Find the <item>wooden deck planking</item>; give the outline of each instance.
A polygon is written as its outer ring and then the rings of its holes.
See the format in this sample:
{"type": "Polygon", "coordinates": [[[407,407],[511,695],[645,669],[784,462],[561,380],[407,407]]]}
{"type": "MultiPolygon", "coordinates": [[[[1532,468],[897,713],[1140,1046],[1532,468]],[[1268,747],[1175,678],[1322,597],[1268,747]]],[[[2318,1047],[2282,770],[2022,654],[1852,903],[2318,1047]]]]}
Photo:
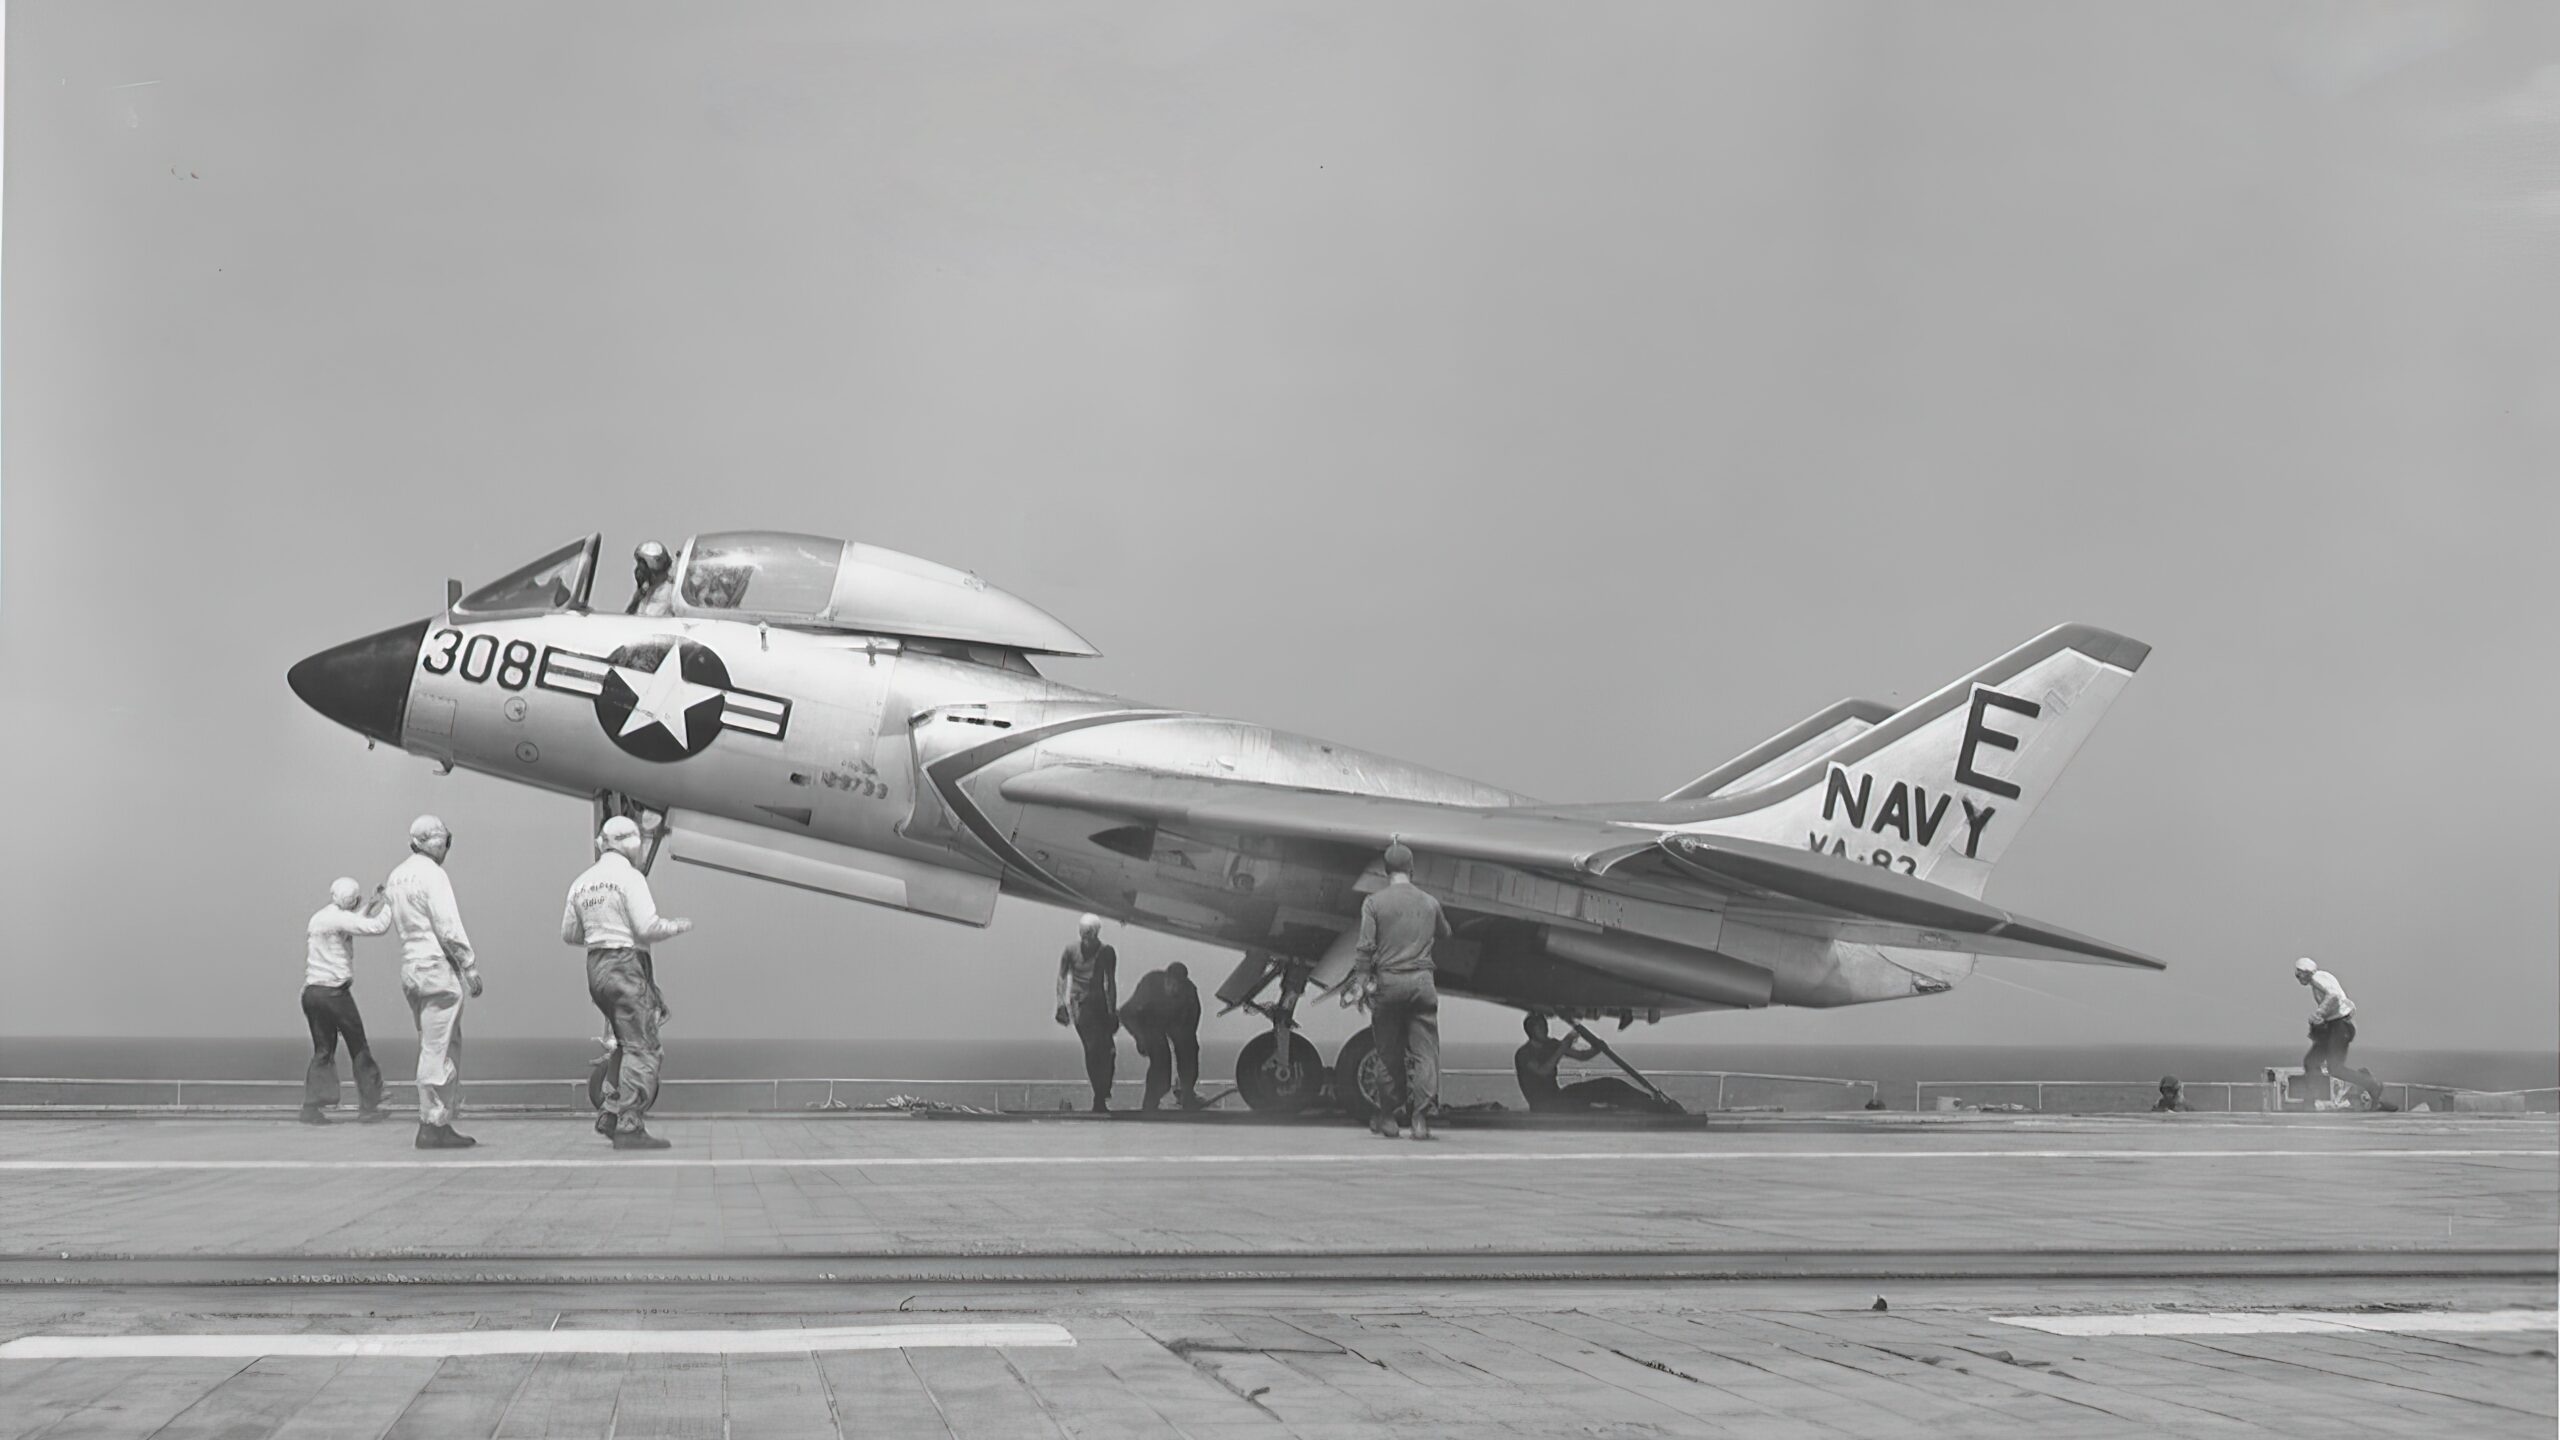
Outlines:
{"type": "Polygon", "coordinates": [[[613,1440],[695,1440],[721,1434],[723,1398],[722,1356],[667,1354],[630,1356],[615,1403],[613,1440]]]}
{"type": "Polygon", "coordinates": [[[1062,1433],[1004,1355],[989,1349],[920,1349],[905,1353],[908,1363],[928,1390],[955,1440],[1023,1440],[1062,1433]]]}
{"type": "Polygon", "coordinates": [[[439,1363],[431,1359],[373,1358],[349,1360],[299,1409],[274,1431],[272,1440],[369,1440],[386,1432],[433,1376],[439,1363]]]}
{"type": "Polygon", "coordinates": [[[811,1354],[777,1354],[722,1356],[725,1433],[734,1440],[836,1440],[838,1431],[826,1384],[811,1354]]]}
{"type": "Polygon", "coordinates": [[[827,1385],[840,1434],[847,1440],[893,1440],[951,1435],[939,1406],[902,1351],[827,1352],[814,1358],[827,1385]]]}
{"type": "Polygon", "coordinates": [[[592,1354],[556,1354],[536,1357],[533,1367],[511,1399],[493,1433],[498,1440],[566,1440],[570,1437],[593,1437],[602,1440],[614,1434],[617,1402],[632,1356],[592,1354]]]}
{"type": "MultiPolygon", "coordinates": [[[[86,1440],[123,1440],[148,1436],[249,1365],[247,1361],[223,1360],[71,1362],[86,1367],[86,1373],[70,1379],[86,1390],[29,1434],[42,1440],[76,1436],[86,1440]]],[[[20,1362],[0,1362],[1,1369],[20,1362]]]]}
{"type": "Polygon", "coordinates": [[[954,1237],[1002,1236],[1024,1251],[1339,1248],[1344,1214],[1431,1213],[1423,1244],[1545,1249],[1572,1235],[1626,1248],[2014,1248],[2023,1234],[2046,1246],[2291,1246],[2302,1240],[2288,1209],[2307,1170],[2355,1202],[2323,1213],[2324,1243],[2393,1246],[2560,1246],[2560,1195],[2547,1154],[2480,1157],[2462,1151],[2552,1149],[2553,1128],[2539,1118],[2494,1123],[2430,1117],[2360,1117],[2377,1123],[2172,1126],[2103,1120],[1835,1127],[1812,1133],[1455,1131],[1437,1147],[1360,1147],[1360,1132],[1333,1129],[893,1122],[789,1117],[684,1120],[671,1159],[905,1160],[996,1155],[1061,1160],[1161,1157],[1156,1164],[672,1170],[603,1149],[574,1119],[507,1117],[478,1122],[484,1145],[463,1157],[421,1159],[384,1126],[307,1131],[281,1123],[130,1120],[105,1128],[37,1118],[0,1124],[0,1161],[276,1159],[309,1164],[392,1161],[391,1170],[12,1172],[0,1254],[773,1253],[949,1248],[954,1237]],[[1701,1155],[1694,1160],[1539,1163],[1539,1157],[1588,1152],[1701,1155]],[[563,1161],[570,1169],[490,1169],[517,1160],[563,1161]],[[1203,1153],[1239,1155],[1235,1164],[1183,1164],[1203,1153]],[[1864,1182],[1891,1164],[1890,1196],[1864,1182]],[[1482,1154],[1514,1163],[1441,1163],[1482,1154]],[[2443,1150],[2441,1161],[2384,1152],[2443,1150]],[[1334,1154],[1352,1163],[1292,1164],[1334,1154]]]}
{"type": "Polygon", "coordinates": [[[445,1358],[384,1434],[383,1440],[452,1440],[456,1437],[483,1437],[493,1435],[511,1403],[536,1369],[536,1356],[479,1356],[445,1358]]]}
{"type": "Polygon", "coordinates": [[[347,1362],[335,1359],[266,1357],[254,1361],[151,1432],[154,1440],[227,1440],[231,1437],[270,1435],[305,1407],[347,1362]]]}

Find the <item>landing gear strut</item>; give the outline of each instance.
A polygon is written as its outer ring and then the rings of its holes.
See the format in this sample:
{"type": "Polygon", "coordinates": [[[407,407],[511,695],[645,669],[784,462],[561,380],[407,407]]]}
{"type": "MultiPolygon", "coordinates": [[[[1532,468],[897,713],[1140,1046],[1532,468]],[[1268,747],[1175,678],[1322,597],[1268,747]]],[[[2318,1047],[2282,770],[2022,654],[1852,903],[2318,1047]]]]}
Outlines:
{"type": "Polygon", "coordinates": [[[644,847],[634,866],[644,874],[648,873],[667,831],[665,812],[617,792],[601,791],[594,796],[594,823],[590,833],[590,839],[610,819],[619,817],[632,819],[640,828],[644,847]]]}
{"type": "Polygon", "coordinates": [[[1307,985],[1311,966],[1292,958],[1248,956],[1247,969],[1260,964],[1264,972],[1234,1004],[1269,1020],[1270,1029],[1245,1043],[1236,1063],[1236,1088],[1253,1110],[1287,1113],[1303,1110],[1321,1098],[1328,1075],[1317,1047],[1294,1029],[1294,1010],[1307,985]],[[1255,998],[1276,974],[1281,983],[1277,999],[1266,1003],[1255,998]]]}
{"type": "Polygon", "coordinates": [[[1634,1084],[1652,1096],[1665,1113],[1685,1114],[1685,1109],[1628,1062],[1578,1020],[1559,1016],[1572,1034],[1596,1055],[1604,1056],[1625,1073],[1634,1084]]]}

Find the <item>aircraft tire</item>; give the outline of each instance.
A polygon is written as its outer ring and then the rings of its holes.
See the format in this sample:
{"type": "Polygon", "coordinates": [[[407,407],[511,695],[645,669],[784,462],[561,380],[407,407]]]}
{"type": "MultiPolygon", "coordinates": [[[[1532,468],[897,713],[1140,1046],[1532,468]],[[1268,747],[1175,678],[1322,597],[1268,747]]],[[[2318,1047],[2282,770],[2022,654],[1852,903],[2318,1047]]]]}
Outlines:
{"type": "Polygon", "coordinates": [[[1364,1026],[1346,1040],[1339,1053],[1333,1071],[1334,1092],[1344,1111],[1356,1119],[1365,1121],[1372,1117],[1378,1108],[1384,1084],[1384,1067],[1376,1058],[1372,1032],[1364,1026]]]}
{"type": "Polygon", "coordinates": [[[1252,1110],[1291,1113],[1306,1109],[1317,1101],[1329,1076],[1319,1049],[1301,1034],[1290,1032],[1291,1083],[1283,1087],[1273,1070],[1278,1051],[1272,1032],[1266,1031],[1247,1041],[1240,1051],[1236,1066],[1236,1088],[1252,1110]]]}
{"type": "MultiPolygon", "coordinates": [[[[608,1089],[618,1081],[621,1058],[621,1050],[615,1049],[598,1061],[591,1071],[587,1087],[589,1101],[592,1108],[599,1111],[603,1110],[608,1089]]],[[[650,1101],[654,1103],[657,1091],[653,1085],[650,1101]]]]}

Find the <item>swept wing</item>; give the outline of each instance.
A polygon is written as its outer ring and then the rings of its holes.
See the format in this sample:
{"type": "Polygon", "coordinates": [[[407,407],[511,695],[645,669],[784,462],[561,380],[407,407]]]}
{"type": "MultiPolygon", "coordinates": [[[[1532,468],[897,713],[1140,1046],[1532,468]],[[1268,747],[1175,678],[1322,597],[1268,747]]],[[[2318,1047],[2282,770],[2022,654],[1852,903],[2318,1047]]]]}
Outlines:
{"type": "MultiPolygon", "coordinates": [[[[1003,795],[1017,803],[1068,808],[1202,837],[1256,837],[1337,844],[1353,851],[1374,851],[1399,838],[1422,856],[1471,863],[1569,885],[1573,895],[1545,894],[1514,885],[1505,905],[1516,910],[1564,900],[1558,915],[1578,919],[1591,908],[1579,900],[1587,893],[1722,913],[1802,934],[1901,948],[2165,969],[2164,963],[1921,881],[1865,865],[1748,839],[1681,833],[1528,807],[1478,808],[1105,767],[1064,765],[1038,768],[1003,781],[1003,795]]],[[[1465,908],[1470,897],[1463,882],[1449,900],[1465,908]]]]}

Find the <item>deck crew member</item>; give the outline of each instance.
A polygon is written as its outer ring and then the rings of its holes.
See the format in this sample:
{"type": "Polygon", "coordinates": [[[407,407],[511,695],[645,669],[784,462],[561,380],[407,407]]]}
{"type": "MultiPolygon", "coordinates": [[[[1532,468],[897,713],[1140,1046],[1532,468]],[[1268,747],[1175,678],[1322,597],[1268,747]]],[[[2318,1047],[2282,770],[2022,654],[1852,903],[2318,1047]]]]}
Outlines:
{"type": "Polygon", "coordinates": [[[1101,919],[1094,914],[1080,916],[1078,939],[1063,950],[1058,970],[1056,1024],[1073,1027],[1082,1043],[1087,1077],[1092,1093],[1091,1112],[1106,1114],[1116,1066],[1115,1039],[1118,1003],[1115,949],[1100,939],[1101,919]]]}
{"type": "Polygon", "coordinates": [[[355,879],[342,876],[332,883],[330,902],[313,915],[306,925],[306,974],[301,1003],[314,1050],[306,1071],[305,1094],[299,1117],[304,1124],[327,1124],[325,1111],[338,1103],[340,1089],[334,1060],[340,1040],[344,1039],[357,1086],[360,1122],[377,1122],[385,1118],[381,1106],[383,1082],[352,994],[353,942],[360,936],[381,936],[391,928],[388,906],[379,887],[368,902],[355,879]]]}
{"type": "Polygon", "coordinates": [[[2176,1076],[2164,1076],[2159,1083],[2159,1095],[2152,1109],[2153,1113],[2175,1113],[2192,1111],[2193,1106],[2185,1100],[2181,1081],[2176,1076]]]}
{"type": "Polygon", "coordinates": [[[668,1149],[671,1143],[646,1132],[645,1115],[656,1094],[660,1060],[659,1023],[665,1011],[642,948],[685,934],[692,922],[659,915],[646,880],[634,864],[642,848],[642,834],[634,820],[618,815],[604,822],[597,839],[598,860],[571,883],[561,922],[562,941],[586,948],[590,997],[609,1023],[621,1056],[616,1078],[595,1125],[619,1149],[668,1149]]]}
{"type": "Polygon", "coordinates": [[[1385,1138],[1397,1136],[1399,1114],[1409,1116],[1414,1140],[1430,1139],[1430,1113],[1438,1103],[1439,1043],[1433,945],[1452,932],[1437,900],[1412,882],[1413,855],[1400,840],[1387,846],[1382,861],[1388,884],[1364,899],[1356,945],[1352,998],[1369,1009],[1374,1050],[1383,1067],[1384,1102],[1372,1116],[1372,1129],[1385,1138]]]}
{"type": "Polygon", "coordinates": [[[2347,1065],[2347,1051],[2357,1032],[2352,1017],[2357,1007],[2346,995],[2340,982],[2308,956],[2295,961],[2294,971],[2297,982],[2311,988],[2314,1000],[2309,1026],[2310,1046],[2302,1062],[2306,1076],[2332,1076],[2357,1089],[2371,1109],[2397,1109],[2383,1101],[2379,1085],[2368,1070],[2347,1065]]]}
{"type": "Polygon", "coordinates": [[[1201,1012],[1198,990],[1188,977],[1187,966],[1179,961],[1141,978],[1117,1016],[1148,1064],[1141,1110],[1154,1111],[1169,1091],[1183,1109],[1197,1108],[1198,1028],[1201,1012]]]}
{"type": "Polygon", "coordinates": [[[665,617],[671,614],[674,595],[671,555],[661,543],[651,540],[637,546],[634,553],[635,569],[634,593],[625,613],[648,617],[665,617]]]}
{"type": "Polygon", "coordinates": [[[460,1110],[461,1019],[466,996],[477,998],[484,988],[444,864],[452,842],[451,832],[437,816],[421,815],[409,827],[411,855],[392,871],[384,887],[402,950],[402,985],[419,1034],[417,1077],[420,1122],[414,1145],[420,1149],[465,1148],[477,1143],[451,1127],[460,1110]]]}
{"type": "Polygon", "coordinates": [[[1515,1076],[1528,1110],[1538,1113],[1572,1112],[1600,1107],[1652,1111],[1662,1108],[1657,1099],[1620,1077],[1602,1076],[1560,1086],[1557,1072],[1562,1061],[1588,1061],[1601,1052],[1578,1037],[1552,1038],[1546,1015],[1533,1012],[1524,1017],[1525,1040],[1515,1053],[1515,1076]]]}

